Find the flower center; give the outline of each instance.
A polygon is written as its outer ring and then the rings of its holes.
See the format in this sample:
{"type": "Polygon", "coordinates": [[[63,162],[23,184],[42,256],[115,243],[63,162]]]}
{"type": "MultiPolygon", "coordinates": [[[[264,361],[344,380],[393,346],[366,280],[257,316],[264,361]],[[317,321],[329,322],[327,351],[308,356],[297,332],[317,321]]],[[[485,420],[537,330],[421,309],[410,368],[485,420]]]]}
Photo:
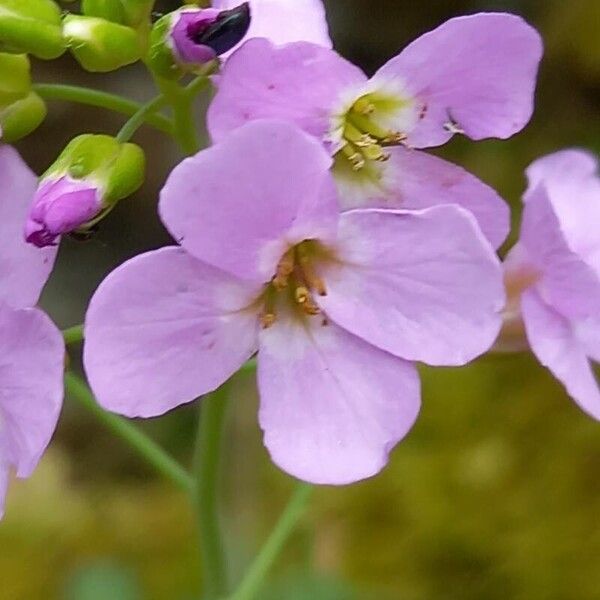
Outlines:
{"type": "Polygon", "coordinates": [[[411,98],[399,93],[392,93],[383,89],[362,95],[341,115],[336,119],[337,133],[340,138],[341,147],[336,158],[342,158],[348,161],[353,171],[361,171],[372,161],[382,162],[390,158],[383,148],[404,144],[407,138],[406,131],[398,130],[397,123],[403,123],[407,130],[414,122],[415,103],[411,98]]]}
{"type": "Polygon", "coordinates": [[[320,309],[314,299],[315,295],[323,296],[328,295],[324,280],[319,276],[315,267],[320,260],[326,260],[330,255],[329,251],[315,240],[306,240],[286,251],[278,263],[275,275],[267,287],[263,295],[263,309],[260,319],[263,328],[267,328],[273,325],[277,319],[277,313],[282,302],[292,307],[293,312],[301,316],[314,316],[320,314],[320,309]]]}

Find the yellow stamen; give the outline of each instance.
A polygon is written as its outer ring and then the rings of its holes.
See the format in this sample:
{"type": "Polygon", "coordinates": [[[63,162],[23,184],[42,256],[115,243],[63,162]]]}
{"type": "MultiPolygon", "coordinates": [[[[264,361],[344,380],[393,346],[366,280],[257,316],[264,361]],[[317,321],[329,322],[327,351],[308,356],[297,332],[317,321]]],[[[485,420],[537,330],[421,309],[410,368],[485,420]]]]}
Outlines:
{"type": "Polygon", "coordinates": [[[283,256],[277,266],[276,274],[273,280],[274,288],[280,291],[287,287],[290,275],[293,273],[294,267],[294,249],[290,248],[283,256]]]}

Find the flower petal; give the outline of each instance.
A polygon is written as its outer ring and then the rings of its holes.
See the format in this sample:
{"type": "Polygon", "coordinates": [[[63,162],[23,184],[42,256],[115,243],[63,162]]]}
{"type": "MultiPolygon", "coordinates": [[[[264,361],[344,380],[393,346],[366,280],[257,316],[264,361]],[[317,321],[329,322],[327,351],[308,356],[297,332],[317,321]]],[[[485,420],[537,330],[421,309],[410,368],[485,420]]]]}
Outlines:
{"type": "Polygon", "coordinates": [[[156,416],[215,389],[231,376],[256,351],[258,319],[253,310],[245,310],[257,296],[257,290],[195,259],[179,248],[169,247],[141,255],[125,263],[110,274],[99,287],[91,301],[86,318],[85,331],[84,365],[91,385],[100,404],[106,409],[132,417],[156,416]]]}
{"type": "Polygon", "coordinates": [[[542,364],[547,367],[564,386],[569,394],[583,410],[596,419],[600,421],[600,390],[588,359],[568,320],[563,317],[546,304],[535,290],[527,290],[522,297],[522,310],[528,339],[534,353],[542,364]]]}
{"type": "Polygon", "coordinates": [[[308,238],[329,238],[335,234],[339,210],[334,184],[329,171],[331,160],[319,142],[290,123],[263,120],[250,123],[235,131],[222,142],[184,161],[173,170],[161,193],[159,210],[164,223],[176,240],[188,251],[199,259],[244,279],[265,282],[272,278],[279,260],[289,246],[308,238]]]}
{"type": "Polygon", "coordinates": [[[2,191],[0,199],[0,223],[2,223],[2,236],[0,240],[0,300],[16,308],[30,307],[36,303],[52,269],[56,253],[56,248],[39,249],[25,242],[24,235],[24,228],[27,216],[37,185],[37,179],[33,172],[29,169],[14,149],[6,145],[0,145],[0,187],[2,191]]]}
{"type": "Polygon", "coordinates": [[[600,275],[576,253],[569,248],[562,226],[556,215],[545,184],[541,183],[532,191],[528,192],[524,210],[521,231],[521,242],[529,258],[541,274],[537,287],[544,301],[568,318],[584,318],[600,314],[600,275]]]}
{"type": "MultiPolygon", "coordinates": [[[[250,27],[245,39],[256,38],[266,38],[277,44],[284,44],[299,41],[313,42],[327,47],[331,47],[325,10],[321,0],[249,0],[251,16],[250,27]]],[[[212,0],[212,7],[222,10],[234,8],[242,4],[242,0],[212,0]]]]}
{"type": "Polygon", "coordinates": [[[283,319],[260,333],[260,347],[258,365],[258,380],[261,399],[259,419],[265,434],[264,440],[274,462],[284,470],[298,478],[318,484],[346,484],[375,475],[385,466],[390,451],[409,431],[417,417],[420,406],[419,380],[414,366],[378,349],[355,337],[333,324],[323,326],[320,318],[311,318],[305,323],[292,319],[283,319]]]}
{"type": "Polygon", "coordinates": [[[565,238],[570,248],[589,264],[600,275],[600,201],[600,178],[598,174],[598,162],[595,156],[580,150],[565,150],[541,158],[531,164],[527,171],[529,187],[524,199],[527,203],[540,184],[544,185],[547,195],[565,238]]]}
{"type": "Polygon", "coordinates": [[[408,360],[418,360],[434,365],[462,365],[489,349],[499,332],[501,321],[500,312],[504,304],[504,294],[501,265],[478,227],[473,216],[465,210],[455,206],[446,205],[418,211],[356,210],[342,214],[337,252],[340,262],[332,262],[320,273],[327,288],[327,296],[317,298],[318,303],[329,317],[341,326],[376,346],[408,360]]]}
{"type": "Polygon", "coordinates": [[[209,108],[207,119],[208,127],[213,141],[220,141],[229,132],[252,120],[263,118],[278,118],[293,122],[308,133],[322,139],[331,128],[331,112],[343,88],[366,82],[366,76],[356,67],[333,51],[310,43],[296,43],[277,48],[266,39],[255,39],[247,42],[228,60],[219,77],[218,90],[209,108]]]}
{"type": "Polygon", "coordinates": [[[455,129],[460,129],[470,138],[476,140],[492,137],[507,138],[521,130],[531,118],[537,72],[543,49],[539,34],[518,16],[505,13],[482,13],[451,19],[436,29],[420,37],[378,71],[375,77],[383,79],[401,78],[415,96],[426,105],[426,112],[414,131],[409,134],[409,142],[416,147],[427,147],[441,145],[451,138],[455,129]]]}
{"type": "Polygon", "coordinates": [[[7,454],[0,457],[0,464],[7,463],[15,468],[19,477],[25,478],[30,476],[53,435],[61,409],[63,396],[64,342],[60,332],[45,314],[37,309],[12,309],[3,304],[0,308],[0,346],[2,350],[0,357],[0,448],[7,454]]]}
{"type": "Polygon", "coordinates": [[[509,207],[493,189],[462,168],[427,153],[398,147],[389,150],[390,158],[383,166],[385,170],[385,183],[379,194],[372,195],[368,200],[362,198],[352,203],[352,195],[340,193],[340,202],[344,208],[359,208],[364,207],[406,209],[421,209],[442,204],[456,204],[468,210],[475,216],[481,229],[492,245],[497,248],[503,243],[509,232],[510,226],[509,207]]]}

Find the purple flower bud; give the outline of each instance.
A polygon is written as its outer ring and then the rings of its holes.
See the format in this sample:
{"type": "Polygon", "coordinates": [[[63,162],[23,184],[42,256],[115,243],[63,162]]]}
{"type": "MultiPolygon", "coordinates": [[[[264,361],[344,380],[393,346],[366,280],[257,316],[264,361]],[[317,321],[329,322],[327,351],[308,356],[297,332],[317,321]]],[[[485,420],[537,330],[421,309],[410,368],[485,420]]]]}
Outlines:
{"type": "Polygon", "coordinates": [[[36,192],[25,226],[25,235],[26,241],[40,247],[55,245],[58,237],[62,234],[76,230],[98,214],[102,208],[101,195],[97,187],[84,180],[76,180],[64,175],[58,179],[46,179],[41,182],[36,192]]]}
{"type": "Polygon", "coordinates": [[[249,29],[251,17],[249,3],[245,2],[234,9],[221,11],[213,8],[184,10],[177,15],[170,34],[173,45],[173,49],[182,63],[202,64],[207,63],[236,46],[244,37],[249,29]]]}

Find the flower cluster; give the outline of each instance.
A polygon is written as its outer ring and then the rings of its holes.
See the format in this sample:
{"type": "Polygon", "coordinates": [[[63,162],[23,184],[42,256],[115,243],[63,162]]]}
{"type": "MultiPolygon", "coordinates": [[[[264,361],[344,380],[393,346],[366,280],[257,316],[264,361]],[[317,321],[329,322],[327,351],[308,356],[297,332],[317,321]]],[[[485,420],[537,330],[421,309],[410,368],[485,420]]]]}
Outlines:
{"type": "MultiPolygon", "coordinates": [[[[150,24],[152,2],[123,0],[82,3],[83,14],[60,16],[52,0],[31,0],[26,7],[0,0],[0,26],[7,17],[39,33],[35,44],[30,34],[0,41],[41,58],[54,58],[68,47],[85,69],[104,72],[144,58],[174,112],[173,132],[190,93],[178,84],[188,73],[213,74],[216,91],[206,117],[213,145],[186,158],[172,171],[160,194],[159,215],[176,243],[133,258],[113,271],[99,286],[90,303],[85,322],[84,367],[91,386],[102,408],[129,417],[154,417],[219,388],[250,359],[255,358],[260,399],[259,420],[266,446],[275,464],[299,479],[320,484],[346,484],[372,476],[384,467],[391,449],[408,434],[418,415],[421,401],[416,362],[436,366],[461,366],[492,349],[520,349],[527,343],[585,411],[600,420],[600,392],[590,362],[600,360],[600,184],[595,159],[582,151],[563,151],[531,164],[520,239],[502,266],[496,252],[509,234],[509,209],[498,194],[474,175],[423,150],[444,144],[454,136],[507,139],[523,129],[531,117],[542,45],[538,32],[514,14],[486,13],[454,18],[416,40],[370,77],[332,50],[321,0],[214,0],[209,8],[186,5],[150,24]]],[[[1,215],[0,277],[0,507],[11,468],[28,477],[52,435],[61,405],[64,350],[59,332],[34,305],[51,270],[60,236],[87,231],[143,183],[144,153],[121,131],[117,137],[85,134],[72,141],[38,182],[11,147],[0,146],[1,215]]],[[[16,73],[0,101],[11,106],[33,95],[27,58],[1,60],[16,73]]],[[[14,131],[29,131],[41,121],[37,112],[32,123],[14,131]]]]}

